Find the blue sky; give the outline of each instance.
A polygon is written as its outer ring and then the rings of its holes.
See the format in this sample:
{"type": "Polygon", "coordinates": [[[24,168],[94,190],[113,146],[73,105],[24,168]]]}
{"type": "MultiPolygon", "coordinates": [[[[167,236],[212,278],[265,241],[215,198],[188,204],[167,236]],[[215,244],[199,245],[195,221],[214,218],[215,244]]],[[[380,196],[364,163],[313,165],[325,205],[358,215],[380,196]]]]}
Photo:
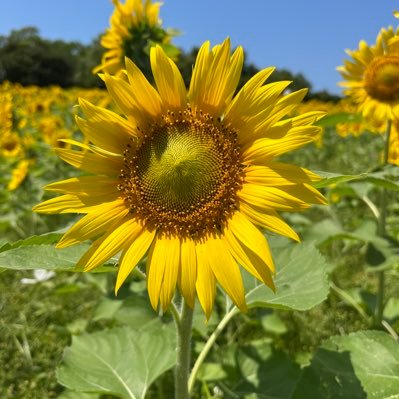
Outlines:
{"type": "MultiPolygon", "coordinates": [[[[262,0],[165,0],[161,10],[161,17],[165,26],[179,29],[183,34],[173,42],[186,50],[207,40],[213,44],[220,42],[227,36],[231,38],[233,46],[242,45],[247,53],[248,60],[260,68],[272,65],[290,70],[295,73],[302,72],[311,83],[314,90],[326,89],[333,93],[340,93],[337,83],[341,78],[334,68],[343,63],[346,48],[357,48],[359,40],[363,39],[370,43],[374,42],[380,28],[389,25],[398,25],[399,21],[393,17],[392,11],[399,8],[399,0],[285,0],[280,1],[262,0]]],[[[29,25],[38,27],[42,36],[51,39],[77,40],[86,43],[105,30],[113,9],[112,0],[20,0],[16,1],[0,0],[0,34],[8,34],[11,29],[17,29],[29,25]]]]}

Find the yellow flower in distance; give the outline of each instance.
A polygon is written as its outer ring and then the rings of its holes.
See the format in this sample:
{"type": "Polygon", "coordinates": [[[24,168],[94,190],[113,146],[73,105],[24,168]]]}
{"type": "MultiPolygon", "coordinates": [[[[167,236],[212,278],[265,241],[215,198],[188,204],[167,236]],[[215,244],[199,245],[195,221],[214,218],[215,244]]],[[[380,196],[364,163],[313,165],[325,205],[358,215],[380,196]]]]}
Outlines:
{"type": "Polygon", "coordinates": [[[359,105],[359,110],[366,119],[373,119],[381,121],[385,121],[399,116],[399,44],[395,39],[397,32],[390,26],[388,29],[382,29],[377,38],[375,45],[369,46],[365,41],[361,41],[358,49],[353,51],[347,50],[347,54],[353,59],[344,61],[344,65],[337,68],[345,80],[339,84],[346,88],[343,93],[352,98],[359,105]]]}
{"type": "Polygon", "coordinates": [[[110,94],[124,117],[80,99],[80,105],[86,119],[77,117],[78,125],[91,144],[87,146],[77,142],[72,143],[81,149],[55,149],[60,157],[76,167],[93,174],[50,184],[45,189],[65,194],[37,205],[33,210],[44,213],[77,213],[86,214],[65,234],[57,245],[61,248],[92,238],[96,240],[77,264],[87,272],[120,252],[115,292],[147,253],[146,273],[149,297],[153,307],[167,309],[177,285],[189,305],[194,306],[196,294],[208,318],[211,313],[218,283],[242,311],[246,309],[244,288],[238,263],[263,283],[274,289],[272,277],[275,271],[267,240],[257,226],[263,227],[298,241],[298,236],[279,216],[277,211],[300,211],[314,204],[325,204],[325,199],[311,184],[318,176],[305,169],[276,161],[275,157],[311,142],[321,129],[311,125],[324,114],[314,111],[284,119],[302,100],[307,90],[282,95],[290,82],[264,83],[275,68],[267,68],[258,73],[234,96],[243,66],[243,51],[240,46],[231,54],[229,39],[211,49],[209,42],[203,44],[197,57],[188,91],[176,65],[159,46],[152,48],[150,58],[155,84],[154,88],[131,60],[126,59],[126,73],[128,80],[106,74],[102,76],[110,94]]]}
{"type": "Polygon", "coordinates": [[[33,163],[31,160],[28,160],[24,159],[26,160],[21,160],[17,165],[12,171],[12,175],[7,187],[9,191],[12,191],[17,189],[22,183],[25,179],[28,174],[29,170],[29,166],[33,163]]]}
{"type": "Polygon", "coordinates": [[[169,50],[174,50],[175,54],[179,53],[174,46],[169,44],[171,37],[169,33],[162,28],[159,16],[159,10],[162,3],[158,2],[152,3],[151,0],[132,0],[128,0],[123,4],[118,0],[112,0],[115,6],[115,10],[110,19],[110,27],[101,39],[101,45],[107,50],[102,57],[101,64],[94,69],[93,74],[101,71],[112,74],[115,74],[124,69],[124,56],[131,58],[142,69],[146,67],[147,63],[149,48],[154,44],[167,45],[169,50]]]}

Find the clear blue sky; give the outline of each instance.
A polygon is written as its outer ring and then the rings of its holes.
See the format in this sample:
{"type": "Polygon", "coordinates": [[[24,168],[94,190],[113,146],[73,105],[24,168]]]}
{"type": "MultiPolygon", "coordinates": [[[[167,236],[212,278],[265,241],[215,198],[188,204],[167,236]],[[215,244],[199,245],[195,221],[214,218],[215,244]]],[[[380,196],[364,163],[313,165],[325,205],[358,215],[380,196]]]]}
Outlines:
{"type": "MultiPolygon", "coordinates": [[[[399,0],[273,0],[165,0],[161,10],[161,17],[165,26],[179,29],[183,34],[173,42],[186,50],[208,39],[214,45],[230,35],[233,46],[242,45],[246,51],[248,60],[260,68],[272,65],[290,70],[295,73],[303,73],[313,86],[314,90],[326,89],[334,93],[341,93],[336,84],[341,78],[334,68],[342,63],[345,48],[357,48],[360,39],[372,43],[381,27],[391,25],[397,26],[399,21],[393,17],[392,11],[399,8],[399,0]]],[[[112,0],[0,0],[0,34],[8,34],[11,30],[30,25],[39,28],[41,35],[49,39],[75,40],[88,43],[106,28],[113,9],[112,0]]]]}

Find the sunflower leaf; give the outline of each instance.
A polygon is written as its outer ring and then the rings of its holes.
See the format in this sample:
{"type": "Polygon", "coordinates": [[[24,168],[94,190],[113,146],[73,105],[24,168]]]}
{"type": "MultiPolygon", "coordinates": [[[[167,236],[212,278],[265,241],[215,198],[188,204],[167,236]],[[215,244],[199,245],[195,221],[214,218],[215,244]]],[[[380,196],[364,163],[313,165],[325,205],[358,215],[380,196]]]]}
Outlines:
{"type": "Polygon", "coordinates": [[[58,381],[69,389],[79,392],[90,393],[110,394],[125,399],[138,399],[144,398],[147,391],[152,382],[163,373],[175,365],[175,337],[173,328],[157,323],[146,327],[140,331],[125,327],[74,337],[71,346],[65,350],[63,362],[57,371],[58,381]]]}
{"type": "Polygon", "coordinates": [[[272,243],[272,252],[275,256],[276,270],[277,272],[275,281],[276,287],[276,293],[273,293],[269,288],[262,284],[256,285],[255,279],[243,274],[247,292],[246,299],[249,307],[262,307],[285,308],[299,310],[307,310],[322,302],[328,296],[329,286],[327,276],[328,267],[324,258],[312,243],[291,244],[286,240],[277,240],[272,243]]]}
{"type": "Polygon", "coordinates": [[[343,175],[329,172],[319,171],[315,171],[315,173],[322,177],[322,179],[313,183],[313,186],[317,188],[327,187],[333,185],[356,180],[360,180],[364,179],[368,176],[367,173],[363,173],[358,175],[343,175]]]}
{"type": "Polygon", "coordinates": [[[292,399],[323,398],[362,399],[368,398],[391,399],[398,398],[399,386],[399,346],[392,337],[381,331],[362,331],[345,336],[338,336],[330,338],[315,354],[311,364],[304,369],[301,379],[298,384],[292,399]]]}
{"type": "Polygon", "coordinates": [[[17,241],[12,243],[9,243],[1,241],[0,252],[3,252],[11,249],[18,248],[23,246],[38,245],[50,244],[54,244],[59,241],[62,236],[62,233],[51,232],[53,233],[49,233],[41,235],[35,235],[22,240],[17,241]]]}
{"type": "Polygon", "coordinates": [[[89,247],[89,244],[80,244],[69,247],[68,248],[58,249],[52,244],[46,244],[42,245],[21,245],[21,246],[0,252],[0,267],[3,268],[19,270],[41,269],[52,270],[73,270],[77,261],[89,247]]]}

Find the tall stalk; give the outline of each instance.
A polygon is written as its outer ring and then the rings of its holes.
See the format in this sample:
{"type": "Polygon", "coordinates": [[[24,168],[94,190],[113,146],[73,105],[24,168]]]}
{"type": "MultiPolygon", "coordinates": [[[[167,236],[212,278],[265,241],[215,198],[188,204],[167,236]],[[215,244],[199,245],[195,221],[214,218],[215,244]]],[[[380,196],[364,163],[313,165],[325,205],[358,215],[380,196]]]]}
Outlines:
{"type": "Polygon", "coordinates": [[[177,348],[176,352],[177,358],[177,363],[175,369],[175,399],[189,399],[188,379],[189,379],[191,355],[191,335],[192,329],[193,311],[183,299],[182,307],[180,312],[171,311],[175,321],[177,337],[177,348]]]}

